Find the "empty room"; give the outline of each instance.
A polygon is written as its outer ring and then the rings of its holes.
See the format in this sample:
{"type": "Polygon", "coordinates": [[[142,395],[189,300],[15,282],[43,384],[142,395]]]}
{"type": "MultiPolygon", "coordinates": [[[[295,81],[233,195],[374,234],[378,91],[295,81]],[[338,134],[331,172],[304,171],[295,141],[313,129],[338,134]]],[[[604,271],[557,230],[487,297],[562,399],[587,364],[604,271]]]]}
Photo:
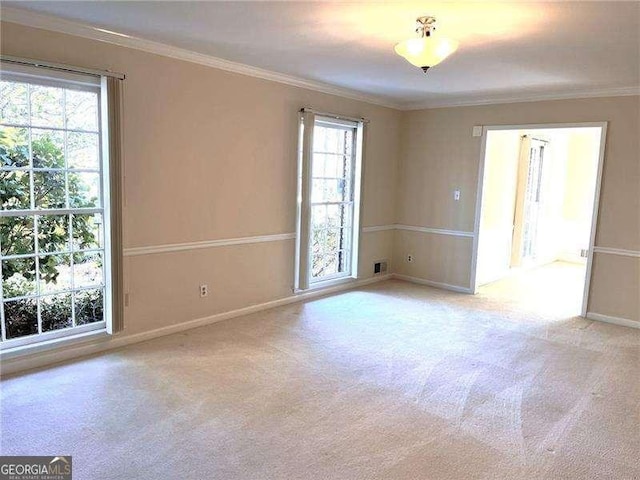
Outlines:
{"type": "Polygon", "coordinates": [[[640,2],[606,2],[4,1],[0,10],[0,480],[256,479],[507,480],[640,480],[640,2]]]}

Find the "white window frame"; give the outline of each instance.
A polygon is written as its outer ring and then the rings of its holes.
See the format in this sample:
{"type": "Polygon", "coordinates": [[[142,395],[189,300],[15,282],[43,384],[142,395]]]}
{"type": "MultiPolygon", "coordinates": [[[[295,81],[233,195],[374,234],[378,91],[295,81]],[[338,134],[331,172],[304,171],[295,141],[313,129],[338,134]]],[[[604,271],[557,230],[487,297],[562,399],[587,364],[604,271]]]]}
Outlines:
{"type": "Polygon", "coordinates": [[[360,228],[364,133],[365,120],[315,112],[305,108],[300,115],[299,136],[296,241],[295,269],[294,276],[294,292],[300,292],[358,278],[358,268],[360,228]],[[313,151],[313,136],[316,125],[345,129],[354,129],[350,181],[351,200],[344,202],[311,202],[314,153],[322,153],[313,151]],[[346,271],[316,278],[312,277],[312,234],[311,215],[312,205],[329,204],[350,204],[351,224],[348,233],[348,257],[345,261],[347,265],[346,271]]]}
{"type": "MultiPolygon", "coordinates": [[[[36,264],[36,292],[31,295],[16,298],[32,298],[37,300],[43,296],[103,288],[103,321],[46,332],[42,332],[39,301],[38,306],[38,333],[6,340],[3,289],[0,287],[0,332],[1,336],[0,351],[12,351],[19,348],[41,345],[67,337],[76,337],[91,333],[107,332],[110,328],[112,317],[112,292],[111,269],[112,262],[111,233],[111,209],[110,194],[108,125],[106,77],[93,74],[48,69],[24,65],[7,65],[3,62],[0,78],[6,81],[12,81],[37,85],[96,92],[98,108],[98,139],[100,202],[100,208],[79,208],[71,207],[68,202],[68,189],[65,187],[66,209],[38,209],[32,203],[29,209],[21,210],[0,210],[0,217],[13,216],[26,216],[34,219],[35,240],[33,254],[17,255],[25,257],[34,256],[36,264]],[[85,253],[96,252],[102,253],[102,287],[92,286],[77,288],[73,285],[68,289],[57,291],[50,294],[41,294],[40,289],[38,262],[40,258],[35,217],[39,215],[74,214],[87,214],[98,213],[102,215],[103,228],[102,248],[81,251],[85,253]]],[[[58,130],[66,133],[75,129],[44,126],[32,127],[30,119],[25,125],[3,123],[4,126],[22,128],[41,128],[47,130],[58,130]]],[[[66,179],[69,172],[83,172],[82,168],[70,170],[66,164],[64,169],[55,171],[63,171],[66,179]]],[[[67,252],[47,252],[47,256],[57,253],[68,253],[71,257],[72,270],[75,250],[71,249],[67,252]]],[[[47,169],[33,170],[31,157],[28,169],[32,171],[47,171],[47,169]]],[[[30,198],[33,199],[33,179],[30,186],[30,198]]],[[[68,234],[72,237],[72,226],[70,222],[68,234]]],[[[15,257],[11,255],[1,259],[15,257]]]]}

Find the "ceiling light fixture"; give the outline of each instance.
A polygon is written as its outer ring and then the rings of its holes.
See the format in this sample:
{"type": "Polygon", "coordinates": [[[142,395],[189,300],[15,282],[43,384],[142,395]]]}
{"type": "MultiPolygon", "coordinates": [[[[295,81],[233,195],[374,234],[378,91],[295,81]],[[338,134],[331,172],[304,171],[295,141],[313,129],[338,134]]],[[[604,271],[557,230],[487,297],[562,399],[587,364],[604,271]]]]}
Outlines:
{"type": "Polygon", "coordinates": [[[420,68],[426,73],[429,68],[441,62],[451,54],[458,48],[458,42],[448,39],[439,37],[434,35],[436,19],[431,16],[418,17],[416,31],[418,38],[409,39],[395,45],[395,52],[406,59],[410,63],[420,68]]]}

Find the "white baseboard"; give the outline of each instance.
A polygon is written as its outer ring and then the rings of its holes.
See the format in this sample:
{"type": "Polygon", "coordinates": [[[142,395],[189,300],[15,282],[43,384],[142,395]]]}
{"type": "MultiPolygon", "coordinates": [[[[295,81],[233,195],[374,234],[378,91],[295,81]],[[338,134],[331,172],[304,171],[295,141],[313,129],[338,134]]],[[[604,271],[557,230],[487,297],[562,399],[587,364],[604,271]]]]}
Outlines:
{"type": "Polygon", "coordinates": [[[589,312],[585,315],[587,319],[609,323],[633,328],[640,329],[640,321],[605,315],[593,312],[589,312]]]}
{"type": "Polygon", "coordinates": [[[558,255],[557,260],[558,261],[583,265],[586,267],[587,259],[586,257],[583,257],[578,254],[565,252],[558,255]]]}
{"type": "Polygon", "coordinates": [[[420,278],[410,276],[401,274],[391,274],[391,278],[407,281],[409,282],[433,287],[452,291],[462,293],[473,293],[470,288],[461,286],[448,284],[420,278]]]}
{"type": "Polygon", "coordinates": [[[345,283],[338,285],[290,296],[275,300],[201,318],[140,333],[129,335],[121,335],[102,337],[96,339],[79,342],[66,346],[60,346],[55,349],[13,356],[0,362],[0,375],[4,376],[36,368],[48,366],[83,356],[95,354],[168,335],[208,325],[221,321],[323,296],[368,285],[389,279],[392,275],[384,275],[345,283]]]}

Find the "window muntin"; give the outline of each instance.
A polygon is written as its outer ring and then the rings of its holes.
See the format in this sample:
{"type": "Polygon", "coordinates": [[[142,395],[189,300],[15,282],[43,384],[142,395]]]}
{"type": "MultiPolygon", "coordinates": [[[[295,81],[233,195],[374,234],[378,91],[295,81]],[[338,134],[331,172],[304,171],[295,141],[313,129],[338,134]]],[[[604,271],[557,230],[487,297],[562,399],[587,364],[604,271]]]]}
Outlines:
{"type": "Polygon", "coordinates": [[[32,75],[8,74],[3,73],[0,85],[0,317],[2,344],[5,348],[105,327],[105,289],[107,285],[105,271],[105,202],[101,148],[100,87],[98,78],[91,78],[85,82],[38,78],[32,75]]]}
{"type": "Polygon", "coordinates": [[[353,236],[355,164],[355,143],[358,127],[316,118],[314,126],[311,165],[309,252],[309,261],[310,283],[348,276],[352,274],[353,236]]]}

